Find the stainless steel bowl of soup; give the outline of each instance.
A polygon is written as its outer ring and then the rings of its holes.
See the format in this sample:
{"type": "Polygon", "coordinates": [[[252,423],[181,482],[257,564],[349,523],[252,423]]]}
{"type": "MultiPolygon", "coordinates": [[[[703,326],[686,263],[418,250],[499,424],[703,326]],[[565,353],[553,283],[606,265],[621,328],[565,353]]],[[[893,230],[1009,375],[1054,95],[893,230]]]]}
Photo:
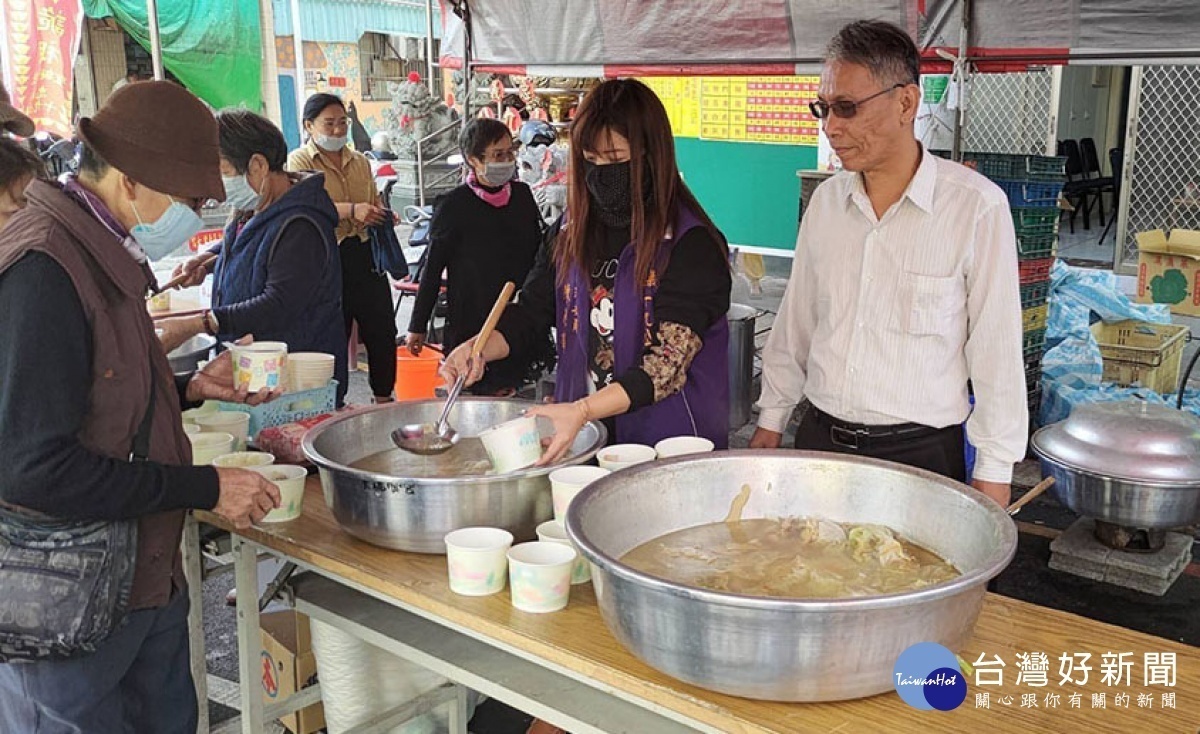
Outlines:
{"type": "Polygon", "coordinates": [[[616,638],[645,663],[684,682],[731,695],[774,701],[826,701],[865,697],[892,690],[893,665],[904,650],[917,642],[935,642],[957,651],[970,638],[990,579],[1002,572],[1016,552],[1017,530],[1003,508],[972,488],[930,473],[882,461],[800,451],[728,451],[647,464],[605,477],[582,491],[571,504],[566,523],[569,536],[590,563],[601,615],[616,638]]]}

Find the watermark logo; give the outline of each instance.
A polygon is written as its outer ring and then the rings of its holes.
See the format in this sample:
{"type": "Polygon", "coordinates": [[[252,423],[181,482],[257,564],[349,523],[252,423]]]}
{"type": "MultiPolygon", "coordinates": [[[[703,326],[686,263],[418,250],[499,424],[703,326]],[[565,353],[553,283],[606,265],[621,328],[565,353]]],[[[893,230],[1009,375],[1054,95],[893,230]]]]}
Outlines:
{"type": "Polygon", "coordinates": [[[899,656],[893,671],[893,684],[897,692],[906,703],[916,709],[948,711],[955,709],[963,703],[967,694],[967,682],[954,653],[942,645],[930,641],[911,646],[899,656]]]}

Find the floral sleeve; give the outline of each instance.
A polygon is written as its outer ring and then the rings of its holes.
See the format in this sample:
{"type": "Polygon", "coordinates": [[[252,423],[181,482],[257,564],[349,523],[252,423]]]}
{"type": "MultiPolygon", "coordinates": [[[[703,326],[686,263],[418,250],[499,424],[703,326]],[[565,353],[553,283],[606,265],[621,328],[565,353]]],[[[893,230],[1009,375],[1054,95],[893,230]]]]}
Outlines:
{"type": "Polygon", "coordinates": [[[644,355],[641,367],[652,383],[654,392],[653,402],[658,402],[676,393],[683,388],[686,381],[686,374],[692,362],[703,346],[702,339],[691,329],[675,322],[660,322],[653,338],[653,342],[644,355]]]}

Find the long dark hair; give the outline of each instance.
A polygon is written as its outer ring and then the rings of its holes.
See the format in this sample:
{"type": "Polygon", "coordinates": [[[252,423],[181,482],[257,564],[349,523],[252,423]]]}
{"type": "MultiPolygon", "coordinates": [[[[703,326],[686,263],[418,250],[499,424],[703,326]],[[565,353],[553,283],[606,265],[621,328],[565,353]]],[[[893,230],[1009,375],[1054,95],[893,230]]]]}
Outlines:
{"type": "Polygon", "coordinates": [[[600,239],[588,235],[594,231],[586,182],[584,151],[597,151],[609,131],[617,132],[629,141],[631,157],[632,235],[635,246],[635,270],[639,283],[645,283],[654,265],[653,257],[681,207],[688,207],[713,234],[715,240],[725,248],[724,238],[681,179],[676,160],[674,141],[666,110],[653,91],[637,80],[607,80],[589,93],[580,106],[571,128],[571,158],[568,176],[568,222],[556,245],[555,260],[560,278],[565,278],[571,267],[579,267],[588,273],[599,255],[600,239]],[[649,191],[645,198],[639,194],[649,191]]]}

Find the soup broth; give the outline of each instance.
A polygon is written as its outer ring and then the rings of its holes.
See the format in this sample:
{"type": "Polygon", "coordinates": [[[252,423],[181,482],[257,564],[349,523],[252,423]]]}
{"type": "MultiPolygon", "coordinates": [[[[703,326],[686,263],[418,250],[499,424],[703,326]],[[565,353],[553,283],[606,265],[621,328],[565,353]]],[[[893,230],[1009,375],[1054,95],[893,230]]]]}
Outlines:
{"type": "Polygon", "coordinates": [[[444,453],[436,455],[420,455],[398,448],[389,449],[370,455],[351,464],[351,468],[384,475],[411,478],[435,478],[481,476],[494,474],[491,462],[480,439],[476,437],[462,437],[457,444],[444,453]]]}
{"type": "Polygon", "coordinates": [[[642,544],[625,555],[621,561],[634,569],[674,582],[707,589],[753,596],[793,599],[845,598],[897,593],[947,581],[961,573],[935,554],[900,537],[884,526],[832,522],[827,520],[789,518],[732,520],[679,530],[642,544]]]}

